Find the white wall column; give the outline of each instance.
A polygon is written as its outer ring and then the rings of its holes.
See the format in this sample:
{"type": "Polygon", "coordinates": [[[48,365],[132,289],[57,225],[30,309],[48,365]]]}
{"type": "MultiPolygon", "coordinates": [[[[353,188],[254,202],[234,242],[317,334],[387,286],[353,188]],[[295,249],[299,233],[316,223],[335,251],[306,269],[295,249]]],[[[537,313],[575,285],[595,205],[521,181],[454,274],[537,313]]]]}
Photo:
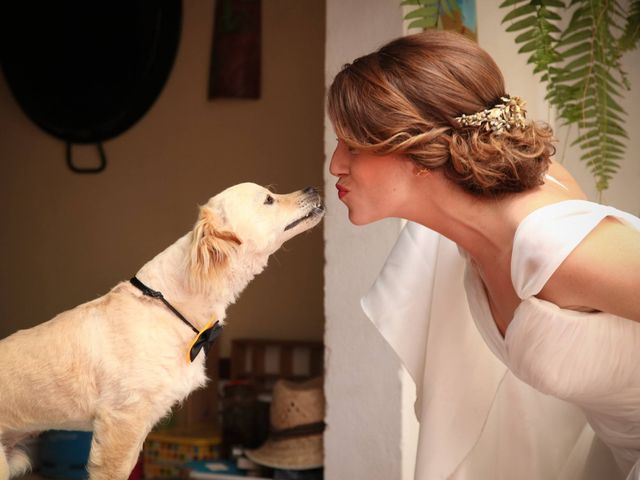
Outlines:
{"type": "MultiPolygon", "coordinates": [[[[403,371],[396,356],[360,308],[360,299],[371,286],[400,230],[400,220],[386,220],[364,227],[356,227],[350,224],[345,206],[338,201],[334,178],[328,172],[329,162],[337,141],[330,123],[326,118],[325,137],[325,170],[327,213],[324,224],[326,265],[325,269],[326,365],[327,429],[325,435],[325,478],[332,480],[364,479],[371,480],[412,479],[413,467],[411,460],[403,469],[403,451],[411,452],[414,448],[402,448],[402,439],[403,371]]],[[[386,0],[327,0],[327,21],[325,75],[327,88],[343,64],[371,51],[393,38],[402,35],[402,11],[398,2],[386,0]]]]}

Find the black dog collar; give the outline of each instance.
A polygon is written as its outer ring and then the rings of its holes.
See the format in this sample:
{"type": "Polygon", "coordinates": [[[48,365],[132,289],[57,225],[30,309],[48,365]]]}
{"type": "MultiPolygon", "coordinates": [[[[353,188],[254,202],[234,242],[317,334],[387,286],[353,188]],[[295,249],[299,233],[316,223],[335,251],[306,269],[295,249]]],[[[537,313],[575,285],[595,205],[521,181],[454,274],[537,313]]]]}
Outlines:
{"type": "Polygon", "coordinates": [[[151,289],[134,276],[130,279],[130,283],[140,290],[144,295],[159,299],[183,322],[191,328],[197,334],[189,349],[187,357],[191,363],[197,356],[201,349],[204,350],[206,356],[215,340],[220,335],[222,328],[218,321],[214,322],[209,322],[200,332],[174,307],[166,300],[161,292],[151,289]]]}

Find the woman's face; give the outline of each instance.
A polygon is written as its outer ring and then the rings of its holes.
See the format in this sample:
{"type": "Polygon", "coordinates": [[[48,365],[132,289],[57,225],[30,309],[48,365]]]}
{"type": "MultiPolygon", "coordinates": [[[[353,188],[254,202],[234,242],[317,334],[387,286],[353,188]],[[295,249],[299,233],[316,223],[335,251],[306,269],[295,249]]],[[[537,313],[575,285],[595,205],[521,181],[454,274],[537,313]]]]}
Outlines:
{"type": "Polygon", "coordinates": [[[350,221],[357,225],[364,225],[388,217],[402,217],[408,203],[411,183],[414,176],[415,166],[411,160],[401,155],[378,155],[352,150],[342,140],[338,139],[338,143],[331,160],[330,167],[330,173],[338,178],[337,186],[339,199],[348,207],[350,221]]]}

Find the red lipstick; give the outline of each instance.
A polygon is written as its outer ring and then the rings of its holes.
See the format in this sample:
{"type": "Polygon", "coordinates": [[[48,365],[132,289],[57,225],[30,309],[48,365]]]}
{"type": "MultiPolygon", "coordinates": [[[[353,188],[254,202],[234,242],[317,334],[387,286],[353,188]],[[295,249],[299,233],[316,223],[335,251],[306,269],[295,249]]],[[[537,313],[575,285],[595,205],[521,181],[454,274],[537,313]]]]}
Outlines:
{"type": "Polygon", "coordinates": [[[339,199],[341,199],[349,193],[349,190],[338,184],[336,184],[336,187],[338,191],[338,195],[339,199]]]}

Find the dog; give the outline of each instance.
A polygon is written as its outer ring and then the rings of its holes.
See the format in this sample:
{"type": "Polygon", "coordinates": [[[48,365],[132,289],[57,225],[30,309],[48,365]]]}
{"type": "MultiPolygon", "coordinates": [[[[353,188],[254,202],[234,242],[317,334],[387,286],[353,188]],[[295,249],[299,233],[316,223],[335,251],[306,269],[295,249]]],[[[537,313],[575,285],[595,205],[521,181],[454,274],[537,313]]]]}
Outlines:
{"type": "Polygon", "coordinates": [[[250,281],[266,267],[269,257],[286,241],[318,224],[326,211],[320,196],[313,187],[280,196],[254,183],[244,183],[226,189],[201,206],[194,228],[142,267],[130,282],[121,282],[105,295],[60,314],[49,321],[27,330],[19,331],[0,341],[0,480],[6,480],[28,471],[30,462],[18,444],[25,436],[49,429],[93,431],[88,467],[90,480],[112,480],[127,479],[136,462],[145,439],[151,429],[175,404],[207,382],[202,349],[194,355],[190,347],[197,335],[215,320],[221,325],[225,317],[225,311],[250,281]]]}

